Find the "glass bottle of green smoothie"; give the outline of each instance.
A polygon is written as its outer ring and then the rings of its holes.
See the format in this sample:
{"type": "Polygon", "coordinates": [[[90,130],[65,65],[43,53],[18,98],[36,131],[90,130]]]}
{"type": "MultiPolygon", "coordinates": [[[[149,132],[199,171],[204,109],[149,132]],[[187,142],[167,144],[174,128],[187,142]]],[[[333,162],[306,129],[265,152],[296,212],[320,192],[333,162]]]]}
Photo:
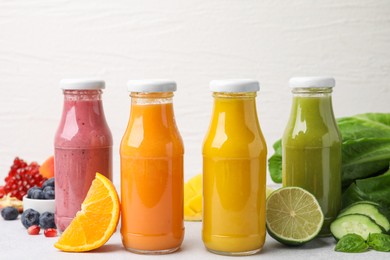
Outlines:
{"type": "Polygon", "coordinates": [[[330,235],[330,223],[336,218],[341,206],[341,136],[337,126],[333,111],[331,95],[335,82],[334,78],[320,77],[301,77],[297,78],[291,78],[289,84],[292,89],[293,96],[292,107],[289,121],[285,130],[282,141],[283,162],[282,160],[283,186],[296,186],[301,187],[311,192],[317,199],[321,207],[325,217],[323,226],[320,235],[325,236],[330,235]]]}

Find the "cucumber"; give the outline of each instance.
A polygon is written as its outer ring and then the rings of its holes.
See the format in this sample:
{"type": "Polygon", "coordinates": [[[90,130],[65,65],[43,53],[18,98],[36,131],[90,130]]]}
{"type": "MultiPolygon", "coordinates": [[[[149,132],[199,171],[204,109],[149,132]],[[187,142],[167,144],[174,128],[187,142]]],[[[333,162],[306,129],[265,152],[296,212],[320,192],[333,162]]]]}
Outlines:
{"type": "Polygon", "coordinates": [[[341,212],[338,216],[339,217],[352,214],[360,214],[365,215],[371,218],[387,232],[390,228],[390,223],[385,214],[383,213],[381,208],[379,204],[363,201],[365,202],[359,202],[351,205],[342,211],[341,212]]]}
{"type": "Polygon", "coordinates": [[[380,204],[379,203],[371,201],[363,200],[362,201],[358,201],[351,204],[346,207],[347,208],[348,208],[355,205],[362,204],[370,204],[376,206],[378,206],[379,208],[380,204]]]}
{"type": "Polygon", "coordinates": [[[356,234],[362,236],[364,240],[367,240],[370,233],[383,233],[382,227],[369,217],[365,215],[359,214],[349,214],[351,215],[346,215],[339,217],[331,223],[330,228],[332,234],[337,240],[341,239],[344,235],[349,234],[356,234]]]}

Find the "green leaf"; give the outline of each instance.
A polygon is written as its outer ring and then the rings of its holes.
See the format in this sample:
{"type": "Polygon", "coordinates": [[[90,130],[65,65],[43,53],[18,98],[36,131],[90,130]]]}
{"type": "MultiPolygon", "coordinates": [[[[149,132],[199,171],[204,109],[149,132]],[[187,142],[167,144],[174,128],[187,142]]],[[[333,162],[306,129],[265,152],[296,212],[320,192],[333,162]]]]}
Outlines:
{"type": "Polygon", "coordinates": [[[281,139],[280,139],[274,143],[273,147],[275,152],[268,160],[268,167],[270,174],[272,180],[276,183],[282,183],[282,150],[281,139]]]}
{"type": "Polygon", "coordinates": [[[373,249],[377,251],[389,252],[390,250],[390,235],[379,233],[372,233],[374,234],[370,234],[367,242],[369,246],[373,249]]]}
{"type": "Polygon", "coordinates": [[[355,180],[382,173],[388,168],[390,159],[390,138],[363,138],[359,139],[344,141],[342,145],[342,183],[344,187],[350,184],[355,180]]]}
{"type": "Polygon", "coordinates": [[[335,251],[342,252],[354,253],[358,253],[367,251],[369,247],[365,241],[360,235],[354,234],[347,234],[340,239],[336,245],[335,250],[335,251]]]}
{"type": "Polygon", "coordinates": [[[377,175],[383,173],[388,169],[390,158],[390,113],[367,113],[338,119],[337,121],[342,137],[342,183],[343,187],[347,186],[355,180],[377,175]]]}
{"type": "Polygon", "coordinates": [[[380,204],[385,208],[390,208],[390,167],[389,170],[383,174],[378,176],[364,179],[360,180],[357,180],[348,187],[345,191],[342,196],[342,203],[343,209],[349,205],[358,201],[366,200],[376,202],[380,204]]]}
{"type": "Polygon", "coordinates": [[[368,113],[347,117],[337,119],[338,126],[343,137],[343,141],[354,140],[358,139],[371,137],[378,138],[390,138],[390,113],[368,113]]]}
{"type": "Polygon", "coordinates": [[[271,156],[268,160],[268,167],[271,178],[275,183],[281,183],[282,181],[282,140],[278,140],[273,146],[274,150],[275,150],[275,154],[271,156]]]}
{"type": "Polygon", "coordinates": [[[273,147],[275,151],[274,155],[271,156],[268,161],[270,175],[272,180],[276,183],[281,183],[282,181],[282,149],[281,140],[278,140],[278,141],[274,143],[273,147]]]}

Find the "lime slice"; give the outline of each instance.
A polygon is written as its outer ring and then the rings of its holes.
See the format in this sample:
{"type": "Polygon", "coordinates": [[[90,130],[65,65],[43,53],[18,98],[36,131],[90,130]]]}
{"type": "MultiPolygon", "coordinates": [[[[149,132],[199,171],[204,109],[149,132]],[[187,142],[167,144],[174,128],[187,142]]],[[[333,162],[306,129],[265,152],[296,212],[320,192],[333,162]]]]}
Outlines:
{"type": "Polygon", "coordinates": [[[301,245],[315,238],[321,229],[324,219],[324,217],[319,204],[314,196],[310,192],[298,187],[284,187],[273,192],[268,198],[266,204],[266,223],[268,232],[273,238],[282,243],[288,245],[301,245]]]}

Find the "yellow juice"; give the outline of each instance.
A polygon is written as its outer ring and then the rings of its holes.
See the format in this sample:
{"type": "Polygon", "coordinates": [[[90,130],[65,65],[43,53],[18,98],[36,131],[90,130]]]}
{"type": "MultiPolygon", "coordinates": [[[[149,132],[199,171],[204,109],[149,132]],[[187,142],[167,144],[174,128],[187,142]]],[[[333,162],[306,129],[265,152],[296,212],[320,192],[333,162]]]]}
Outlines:
{"type": "Polygon", "coordinates": [[[214,93],[214,109],[211,124],[203,146],[203,171],[204,177],[203,181],[204,209],[202,234],[204,243],[207,249],[215,253],[231,255],[251,254],[260,250],[264,244],[266,231],[265,227],[266,169],[266,144],[258,123],[255,100],[256,92],[248,93],[214,93]]]}

